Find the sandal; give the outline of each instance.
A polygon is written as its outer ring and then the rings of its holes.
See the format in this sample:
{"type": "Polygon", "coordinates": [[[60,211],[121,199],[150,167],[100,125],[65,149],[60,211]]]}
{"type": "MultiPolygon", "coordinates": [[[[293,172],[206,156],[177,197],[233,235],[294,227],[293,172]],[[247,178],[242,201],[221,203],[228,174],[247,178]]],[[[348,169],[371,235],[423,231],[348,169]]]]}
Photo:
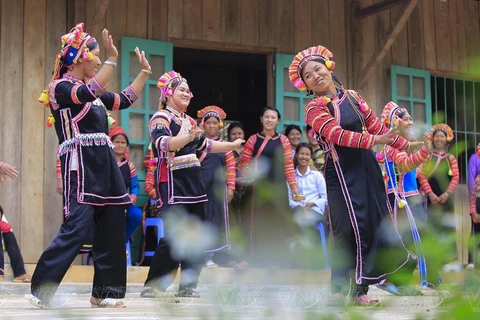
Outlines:
{"type": "Polygon", "coordinates": [[[23,283],[31,283],[31,276],[27,274],[26,274],[13,278],[12,282],[23,283]]]}
{"type": "Polygon", "coordinates": [[[369,307],[378,305],[380,301],[378,300],[373,299],[367,295],[363,294],[361,294],[356,299],[355,298],[354,305],[359,306],[369,307]]]}
{"type": "Polygon", "coordinates": [[[24,296],[33,306],[44,309],[49,309],[50,307],[51,306],[43,302],[32,294],[27,294],[24,296]]]}
{"type": "Polygon", "coordinates": [[[175,296],[178,297],[195,298],[200,298],[201,296],[198,292],[191,288],[183,288],[182,290],[181,288],[175,296]]]}
{"type": "Polygon", "coordinates": [[[150,287],[145,287],[142,291],[141,290],[140,297],[145,298],[156,298],[157,295],[155,289],[150,287]]]}
{"type": "Polygon", "coordinates": [[[208,260],[207,262],[206,260],[205,267],[210,268],[216,268],[219,266],[211,260],[208,260]]]}
{"type": "Polygon", "coordinates": [[[105,298],[97,303],[96,303],[96,299],[92,297],[90,300],[91,306],[93,308],[126,308],[126,305],[121,301],[115,299],[109,298],[105,298]],[[95,303],[93,302],[92,301],[92,300],[95,301],[95,303]]]}
{"type": "Polygon", "coordinates": [[[246,269],[250,266],[249,265],[247,261],[241,261],[241,262],[236,264],[234,267],[236,269],[246,269]]]}

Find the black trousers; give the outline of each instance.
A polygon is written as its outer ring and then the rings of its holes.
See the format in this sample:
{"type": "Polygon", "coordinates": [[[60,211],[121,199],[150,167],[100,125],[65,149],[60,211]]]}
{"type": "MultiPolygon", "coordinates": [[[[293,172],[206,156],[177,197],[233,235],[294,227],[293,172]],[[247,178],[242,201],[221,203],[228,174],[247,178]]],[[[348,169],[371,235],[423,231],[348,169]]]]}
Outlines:
{"type": "MultiPolygon", "coordinates": [[[[17,242],[15,236],[13,232],[4,233],[0,232],[0,244],[2,241],[2,237],[5,244],[6,250],[8,254],[10,259],[10,263],[13,270],[14,277],[18,277],[22,275],[26,274],[24,266],[24,262],[17,242]]],[[[0,265],[1,273],[3,273],[4,267],[4,252],[0,248],[0,265]]]]}
{"type": "MultiPolygon", "coordinates": [[[[191,257],[180,261],[175,259],[172,255],[171,246],[168,239],[176,238],[173,230],[169,230],[168,224],[164,225],[167,237],[161,238],[151,262],[150,267],[145,286],[152,287],[159,290],[164,291],[172,284],[175,278],[175,274],[180,264],[181,270],[180,289],[185,288],[197,288],[198,280],[204,261],[204,256],[195,258],[191,257]]],[[[167,220],[169,215],[182,214],[186,212],[189,215],[202,221],[204,220],[204,203],[188,204],[168,204],[166,200],[162,208],[163,216],[167,220]]],[[[161,199],[168,199],[167,183],[160,183],[161,199]]]]}
{"type": "Polygon", "coordinates": [[[125,233],[125,206],[94,206],[79,204],[76,199],[77,191],[76,175],[72,175],[71,184],[71,192],[69,197],[70,205],[70,215],[63,223],[57,235],[51,244],[42,255],[39,260],[32,278],[31,293],[45,303],[50,302],[65,274],[82,246],[87,241],[92,228],[94,232],[93,254],[94,268],[94,274],[92,296],[96,298],[124,298],[126,290],[126,264],[125,233]]]}

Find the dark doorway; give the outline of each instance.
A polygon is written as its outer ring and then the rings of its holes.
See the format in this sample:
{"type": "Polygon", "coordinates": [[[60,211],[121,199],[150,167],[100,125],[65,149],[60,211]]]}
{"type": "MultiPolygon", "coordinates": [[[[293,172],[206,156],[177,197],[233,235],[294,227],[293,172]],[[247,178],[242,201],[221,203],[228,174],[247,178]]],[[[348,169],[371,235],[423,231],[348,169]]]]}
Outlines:
{"type": "Polygon", "coordinates": [[[194,96],[187,112],[192,117],[196,118],[197,111],[208,105],[217,105],[226,111],[228,121],[241,121],[246,128],[246,137],[260,130],[260,123],[259,116],[261,111],[267,104],[267,56],[262,54],[256,54],[220,51],[216,51],[180,48],[174,48],[174,69],[179,72],[187,79],[194,96]]]}

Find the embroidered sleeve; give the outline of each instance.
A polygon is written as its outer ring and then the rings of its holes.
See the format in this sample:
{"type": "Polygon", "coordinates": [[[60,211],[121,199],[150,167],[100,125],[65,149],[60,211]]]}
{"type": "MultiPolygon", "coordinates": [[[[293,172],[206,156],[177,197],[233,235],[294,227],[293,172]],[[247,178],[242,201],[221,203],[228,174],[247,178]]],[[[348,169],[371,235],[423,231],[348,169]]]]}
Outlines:
{"type": "Polygon", "coordinates": [[[201,152],[210,153],[213,147],[214,140],[204,137],[206,136],[202,134],[198,140],[197,149],[197,150],[201,152]]]}
{"type": "Polygon", "coordinates": [[[454,155],[449,154],[448,159],[450,162],[450,164],[452,172],[452,178],[447,189],[447,192],[451,193],[452,195],[457,186],[459,182],[460,178],[457,160],[456,159],[454,155]]]}
{"type": "Polygon", "coordinates": [[[61,168],[61,162],[59,157],[57,157],[56,164],[56,179],[60,180],[62,179],[61,168]]]}
{"type": "Polygon", "coordinates": [[[132,199],[132,203],[135,204],[136,201],[139,193],[139,183],[136,169],[132,161],[128,161],[128,163],[130,171],[130,195],[132,199]]]}
{"type": "Polygon", "coordinates": [[[342,129],[340,125],[330,113],[327,106],[323,106],[317,105],[316,99],[313,99],[307,107],[305,114],[305,120],[312,128],[329,142],[346,147],[370,149],[374,147],[375,136],[369,133],[364,134],[342,129]]]}
{"type": "Polygon", "coordinates": [[[130,86],[129,86],[120,93],[121,94],[110,92],[104,92],[100,97],[106,108],[111,111],[115,111],[125,109],[129,107],[138,99],[138,95],[134,89],[130,86]]]}
{"type": "Polygon", "coordinates": [[[386,146],[386,150],[388,158],[393,160],[395,164],[400,171],[405,173],[410,171],[416,168],[426,161],[428,160],[430,153],[428,149],[424,146],[421,147],[420,150],[410,155],[409,155],[404,151],[400,151],[390,146],[386,146]]]}
{"type": "Polygon", "coordinates": [[[235,191],[236,175],[236,167],[235,158],[233,152],[230,151],[225,153],[226,159],[226,178],[227,188],[231,190],[235,191]]]}
{"type": "Polygon", "coordinates": [[[295,175],[293,160],[292,155],[292,151],[290,143],[287,137],[283,135],[279,135],[282,140],[283,149],[284,153],[284,167],[286,179],[291,188],[296,187],[297,187],[297,183],[295,175]]]}
{"type": "MultiPolygon", "coordinates": [[[[368,106],[367,102],[364,99],[359,93],[353,90],[347,90],[357,101],[359,105],[363,105],[366,107],[359,110],[364,114],[365,118],[365,122],[367,129],[370,134],[377,135],[381,135],[386,133],[390,130],[382,124],[378,118],[368,106]]],[[[409,142],[401,136],[396,135],[393,141],[389,145],[397,149],[401,150],[405,150],[408,148],[409,142]]]]}
{"type": "Polygon", "coordinates": [[[417,172],[417,176],[420,186],[420,188],[423,193],[428,195],[429,193],[433,192],[427,178],[425,171],[426,167],[429,167],[426,165],[422,165],[417,172]]]}
{"type": "Polygon", "coordinates": [[[88,102],[94,101],[104,93],[105,89],[100,86],[96,81],[95,77],[85,84],[78,83],[74,83],[70,81],[62,80],[64,81],[58,81],[50,87],[50,90],[54,90],[55,94],[53,101],[57,104],[76,105],[82,105],[88,102]]]}
{"type": "Polygon", "coordinates": [[[469,199],[470,209],[470,214],[474,213],[478,213],[477,210],[476,204],[477,192],[480,186],[480,175],[478,175],[475,179],[473,184],[472,189],[470,193],[469,199]]]}
{"type": "Polygon", "coordinates": [[[254,146],[253,139],[254,141],[254,135],[250,136],[246,143],[245,143],[241,160],[239,164],[238,169],[241,175],[246,176],[244,177],[249,176],[250,167],[252,159],[254,146]]]}
{"type": "Polygon", "coordinates": [[[154,114],[149,122],[149,129],[150,139],[157,149],[159,151],[166,152],[170,152],[169,147],[170,139],[172,138],[172,134],[170,128],[170,118],[167,112],[162,110],[158,111],[154,114]]]}
{"type": "Polygon", "coordinates": [[[157,199],[156,194],[155,186],[154,181],[154,169],[148,167],[145,180],[145,191],[149,196],[149,197],[153,199],[157,199]]]}
{"type": "Polygon", "coordinates": [[[150,147],[146,152],[145,155],[143,162],[144,168],[145,170],[149,170],[148,169],[150,165],[150,159],[151,161],[154,157],[153,152],[150,147]]]}

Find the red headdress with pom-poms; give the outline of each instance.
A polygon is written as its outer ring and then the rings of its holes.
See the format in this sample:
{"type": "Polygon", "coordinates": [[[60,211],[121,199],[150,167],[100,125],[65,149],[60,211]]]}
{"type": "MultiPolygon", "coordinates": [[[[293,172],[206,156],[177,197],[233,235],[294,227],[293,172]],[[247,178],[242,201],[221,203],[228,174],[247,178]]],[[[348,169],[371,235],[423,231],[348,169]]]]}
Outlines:
{"type": "Polygon", "coordinates": [[[480,141],[477,145],[477,149],[476,150],[478,151],[476,152],[478,157],[480,157],[480,141]]]}
{"type": "Polygon", "coordinates": [[[381,117],[381,121],[386,127],[390,128],[394,126],[397,126],[401,123],[402,119],[398,115],[404,112],[409,112],[404,108],[399,106],[395,103],[393,101],[389,101],[385,106],[382,112],[381,117]]]}
{"type": "Polygon", "coordinates": [[[335,63],[332,59],[333,55],[327,48],[320,45],[317,45],[304,50],[298,53],[294,58],[292,62],[289,67],[289,74],[290,82],[298,89],[302,91],[306,90],[307,87],[301,76],[302,71],[306,64],[310,61],[318,59],[322,60],[322,61],[328,69],[332,71],[335,67],[335,63]]]}
{"type": "MultiPolygon", "coordinates": [[[[166,103],[167,97],[172,96],[174,92],[172,85],[177,82],[187,82],[187,80],[181,76],[181,74],[173,70],[163,74],[158,80],[157,85],[160,91],[159,93],[160,99],[159,103],[161,105],[166,103]]],[[[193,98],[193,94],[191,92],[189,97],[193,98]]]]}
{"type": "Polygon", "coordinates": [[[202,119],[200,125],[204,126],[204,122],[206,118],[207,119],[212,116],[218,119],[220,128],[224,128],[224,124],[222,120],[226,118],[227,116],[224,110],[217,106],[208,106],[202,109],[197,112],[197,116],[202,119]]]}
{"type": "Polygon", "coordinates": [[[450,143],[454,138],[453,130],[446,124],[443,123],[439,124],[433,125],[430,131],[430,140],[433,141],[434,136],[437,131],[441,131],[445,134],[447,142],[450,143]]]}
{"type": "MultiPolygon", "coordinates": [[[[51,82],[60,78],[62,69],[64,66],[71,69],[74,64],[76,64],[80,57],[86,61],[90,61],[94,59],[94,56],[92,55],[88,46],[90,44],[97,43],[94,37],[90,36],[88,33],[84,32],[84,23],[78,23],[75,27],[70,30],[71,31],[61,37],[62,48],[59,54],[56,55],[56,58],[51,82]]],[[[49,99],[48,94],[49,86],[48,86],[42,93],[38,100],[41,103],[45,105],[45,107],[49,108],[49,99]]]]}

